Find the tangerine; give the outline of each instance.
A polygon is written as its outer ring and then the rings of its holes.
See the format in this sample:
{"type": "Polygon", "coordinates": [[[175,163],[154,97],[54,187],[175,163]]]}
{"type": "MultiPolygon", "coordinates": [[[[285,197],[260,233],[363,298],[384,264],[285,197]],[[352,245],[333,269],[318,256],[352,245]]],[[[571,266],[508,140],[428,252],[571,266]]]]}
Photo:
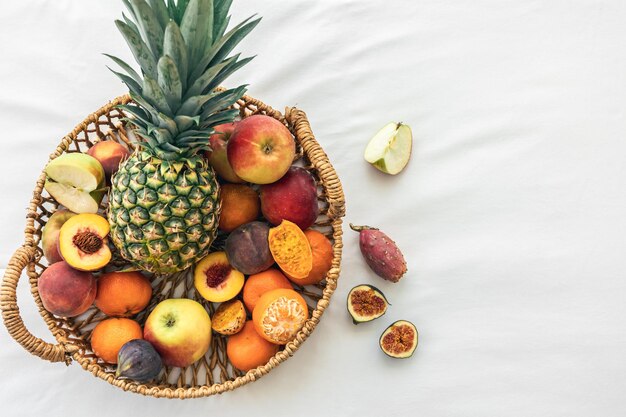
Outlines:
{"type": "Polygon", "coordinates": [[[276,289],[267,292],[258,300],[252,315],[255,328],[259,335],[271,343],[280,344],[285,344],[293,340],[304,325],[308,317],[308,307],[303,297],[295,291],[291,289],[276,289]]]}
{"type": "Polygon", "coordinates": [[[92,332],[91,337],[91,346],[94,353],[100,358],[107,363],[116,364],[118,359],[118,352],[124,344],[131,340],[143,338],[143,333],[141,327],[136,321],[126,318],[110,318],[99,322],[92,332]]]}
{"type": "Polygon", "coordinates": [[[95,302],[96,306],[104,313],[109,316],[126,317],[136,314],[143,310],[149,304],[152,294],[152,288],[150,282],[145,276],[138,272],[112,272],[104,274],[99,278],[97,283],[98,287],[95,302]]]}
{"type": "Polygon", "coordinates": [[[278,345],[269,342],[258,334],[253,323],[248,321],[240,332],[229,337],[227,343],[227,356],[233,366],[238,369],[245,372],[267,363],[278,351],[278,345]]]}
{"type": "Polygon", "coordinates": [[[292,285],[285,275],[275,268],[269,268],[271,269],[255,274],[249,276],[243,288],[243,300],[248,311],[253,312],[255,306],[259,298],[265,293],[271,290],[282,288],[285,289],[293,289],[292,285]]]}

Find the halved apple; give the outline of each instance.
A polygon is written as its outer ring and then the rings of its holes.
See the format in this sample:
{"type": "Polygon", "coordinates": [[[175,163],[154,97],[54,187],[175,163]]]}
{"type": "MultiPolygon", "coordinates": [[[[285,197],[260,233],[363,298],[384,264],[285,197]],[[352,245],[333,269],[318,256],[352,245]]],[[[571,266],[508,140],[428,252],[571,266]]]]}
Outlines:
{"type": "Polygon", "coordinates": [[[108,264],[111,258],[111,252],[107,244],[107,238],[110,228],[108,221],[104,217],[94,214],[83,213],[72,217],[64,223],[60,230],[58,243],[59,247],[59,252],[67,264],[76,269],[86,271],[94,271],[103,267],[108,264]]]}
{"type": "Polygon", "coordinates": [[[365,150],[365,160],[381,171],[388,174],[395,175],[402,171],[408,163],[411,155],[412,145],[412,132],[410,127],[405,124],[392,122],[383,127],[370,141],[365,150]]]}
{"type": "Polygon", "coordinates": [[[71,153],[62,155],[50,162],[45,169],[46,177],[45,188],[56,201],[76,213],[96,213],[102,199],[106,192],[105,183],[105,173],[99,161],[88,155],[80,153],[71,153]]]}

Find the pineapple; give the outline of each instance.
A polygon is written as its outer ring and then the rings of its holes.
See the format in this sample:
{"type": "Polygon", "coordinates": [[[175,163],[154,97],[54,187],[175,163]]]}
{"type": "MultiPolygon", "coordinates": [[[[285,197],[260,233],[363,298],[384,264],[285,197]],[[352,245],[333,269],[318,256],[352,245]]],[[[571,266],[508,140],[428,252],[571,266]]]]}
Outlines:
{"type": "Polygon", "coordinates": [[[219,185],[211,168],[201,154],[208,146],[208,137],[217,125],[233,121],[238,112],[230,107],[245,94],[245,85],[224,91],[215,90],[228,76],[252,59],[240,59],[240,55],[228,56],[234,48],[258,23],[260,19],[248,19],[226,32],[230,18],[227,13],[233,0],[123,0],[130,14],[115,22],[141,68],[141,75],[119,58],[108,55],[124,72],[113,71],[129,88],[133,104],[120,106],[129,116],[127,120],[138,139],[136,151],[122,163],[113,178],[109,198],[108,219],[111,225],[111,238],[123,257],[141,269],[160,274],[169,274],[186,269],[207,254],[216,235],[220,212],[219,185]]]}

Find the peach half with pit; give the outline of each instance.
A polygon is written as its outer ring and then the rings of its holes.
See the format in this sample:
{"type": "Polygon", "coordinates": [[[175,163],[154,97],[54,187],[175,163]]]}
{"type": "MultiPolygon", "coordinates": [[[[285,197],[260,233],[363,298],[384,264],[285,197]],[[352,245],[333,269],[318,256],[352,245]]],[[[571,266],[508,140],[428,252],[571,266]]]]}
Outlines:
{"type": "Polygon", "coordinates": [[[107,244],[107,238],[110,228],[108,221],[104,217],[94,214],[80,214],[71,218],[64,223],[59,233],[59,252],[65,261],[72,267],[79,270],[88,271],[94,271],[103,267],[108,264],[111,258],[111,252],[107,244]]]}
{"type": "Polygon", "coordinates": [[[240,292],[243,287],[245,279],[243,274],[231,266],[225,252],[214,252],[202,259],[196,266],[194,270],[194,283],[197,290],[203,298],[211,302],[222,302],[227,301],[235,297],[240,292]]]}

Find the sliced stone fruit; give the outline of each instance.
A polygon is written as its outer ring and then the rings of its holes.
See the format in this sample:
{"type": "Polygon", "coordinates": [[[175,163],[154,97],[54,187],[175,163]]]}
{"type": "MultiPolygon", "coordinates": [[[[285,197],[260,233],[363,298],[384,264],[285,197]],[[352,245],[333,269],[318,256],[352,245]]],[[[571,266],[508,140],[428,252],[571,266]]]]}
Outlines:
{"type": "Polygon", "coordinates": [[[382,334],[379,342],[380,346],[384,353],[393,358],[403,359],[412,356],[418,345],[418,332],[416,328],[410,321],[400,320],[391,324],[382,334]]]}
{"type": "Polygon", "coordinates": [[[72,267],[79,270],[88,271],[95,271],[107,265],[111,259],[111,252],[107,243],[107,236],[110,229],[108,221],[104,217],[94,214],[89,214],[83,213],[75,216],[66,221],[61,228],[59,235],[59,251],[64,260],[72,267]]]}
{"type": "Polygon", "coordinates": [[[357,324],[372,321],[384,315],[389,304],[385,296],[380,290],[373,286],[365,284],[361,284],[351,289],[348,295],[347,302],[347,309],[353,320],[353,324],[357,324]]]}
{"type": "Polygon", "coordinates": [[[412,133],[411,129],[407,124],[392,122],[383,127],[370,141],[366,147],[364,156],[366,161],[382,172],[392,175],[398,174],[405,168],[409,161],[412,150],[412,133]]]}
{"type": "Polygon", "coordinates": [[[42,245],[43,253],[49,264],[50,265],[63,260],[58,250],[58,239],[60,230],[64,223],[77,214],[65,209],[55,211],[45,225],[42,232],[42,245]]]}
{"type": "Polygon", "coordinates": [[[96,213],[102,199],[106,192],[105,173],[103,168],[98,160],[89,155],[80,153],[71,153],[62,155],[49,162],[45,169],[47,177],[44,187],[53,198],[59,203],[75,213],[96,213]]]}
{"type": "Polygon", "coordinates": [[[134,339],[125,343],[121,348],[118,353],[116,376],[118,378],[131,379],[140,382],[147,382],[157,377],[163,368],[162,359],[151,343],[143,339],[134,339]]]}
{"type": "Polygon", "coordinates": [[[242,330],[246,322],[246,312],[243,303],[239,300],[230,300],[232,301],[225,302],[219,305],[212,318],[212,329],[218,333],[224,335],[232,335],[237,333],[242,330]]]}
{"type": "Polygon", "coordinates": [[[233,267],[229,262],[225,252],[214,252],[202,259],[196,266],[194,272],[194,283],[196,288],[202,297],[211,302],[224,302],[232,299],[240,292],[243,287],[245,279],[244,275],[233,267]]]}

